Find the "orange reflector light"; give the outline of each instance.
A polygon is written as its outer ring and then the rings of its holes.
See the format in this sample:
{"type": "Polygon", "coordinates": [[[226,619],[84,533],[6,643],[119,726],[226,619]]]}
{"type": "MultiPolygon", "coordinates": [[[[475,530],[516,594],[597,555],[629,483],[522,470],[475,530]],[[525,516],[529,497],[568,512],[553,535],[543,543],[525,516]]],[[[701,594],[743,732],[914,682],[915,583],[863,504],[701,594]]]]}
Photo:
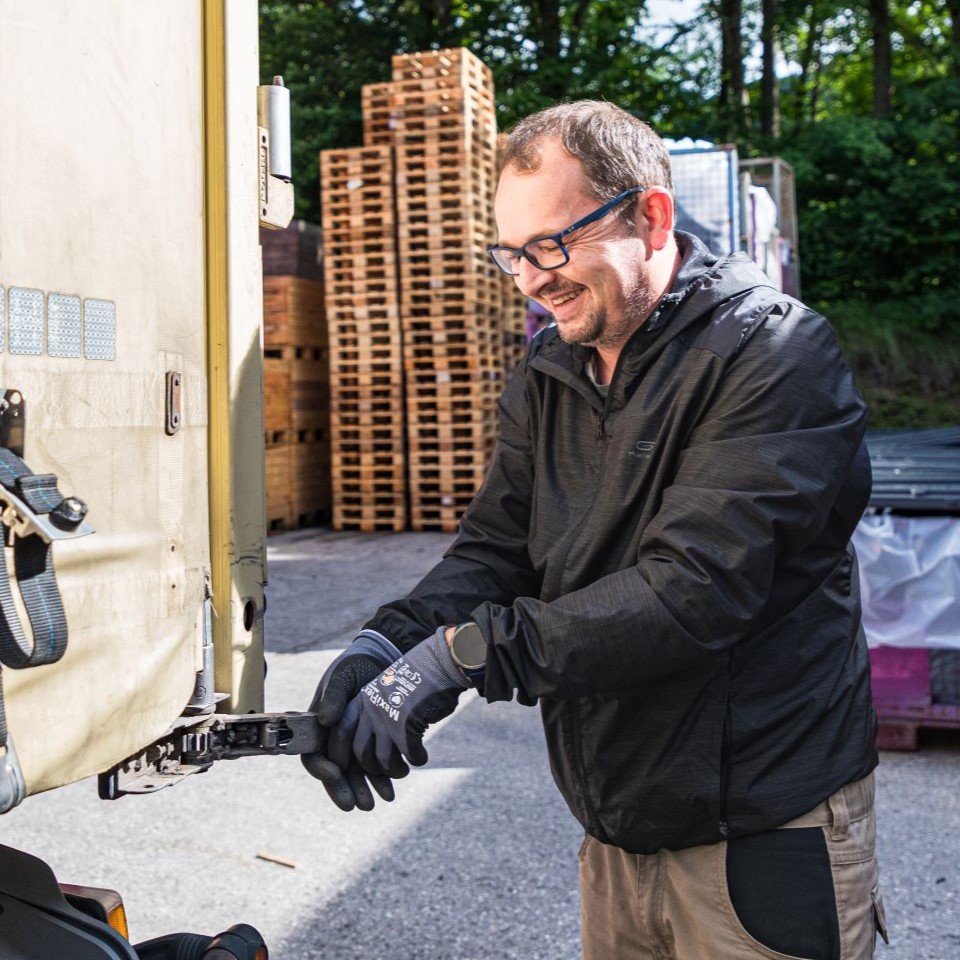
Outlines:
{"type": "Polygon", "coordinates": [[[129,939],[128,927],[124,904],[121,902],[107,912],[107,924],[126,939],[129,939]]]}
{"type": "Polygon", "coordinates": [[[268,954],[266,946],[259,948],[255,956],[255,960],[268,960],[268,954]]]}

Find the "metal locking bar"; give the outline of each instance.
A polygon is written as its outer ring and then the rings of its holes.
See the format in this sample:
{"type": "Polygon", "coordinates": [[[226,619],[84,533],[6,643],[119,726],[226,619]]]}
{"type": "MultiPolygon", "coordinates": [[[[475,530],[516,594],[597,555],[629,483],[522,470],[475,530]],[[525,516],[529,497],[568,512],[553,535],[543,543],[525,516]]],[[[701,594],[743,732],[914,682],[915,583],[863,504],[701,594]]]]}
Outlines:
{"type": "Polygon", "coordinates": [[[321,747],[321,730],[314,713],[304,712],[231,715],[223,714],[181,718],[165,736],[99,777],[99,793],[102,799],[114,799],[129,793],[151,793],[177,782],[187,776],[206,771],[216,761],[251,756],[313,753],[321,747]]]}

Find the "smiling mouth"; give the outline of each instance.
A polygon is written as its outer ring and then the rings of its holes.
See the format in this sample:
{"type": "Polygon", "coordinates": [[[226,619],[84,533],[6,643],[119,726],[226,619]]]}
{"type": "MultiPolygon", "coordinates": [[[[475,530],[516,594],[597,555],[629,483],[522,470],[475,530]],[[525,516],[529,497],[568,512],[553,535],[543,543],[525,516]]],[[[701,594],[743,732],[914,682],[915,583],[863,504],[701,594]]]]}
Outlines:
{"type": "Polygon", "coordinates": [[[558,297],[549,299],[549,303],[554,307],[558,307],[578,297],[582,291],[580,290],[569,292],[558,297]]]}

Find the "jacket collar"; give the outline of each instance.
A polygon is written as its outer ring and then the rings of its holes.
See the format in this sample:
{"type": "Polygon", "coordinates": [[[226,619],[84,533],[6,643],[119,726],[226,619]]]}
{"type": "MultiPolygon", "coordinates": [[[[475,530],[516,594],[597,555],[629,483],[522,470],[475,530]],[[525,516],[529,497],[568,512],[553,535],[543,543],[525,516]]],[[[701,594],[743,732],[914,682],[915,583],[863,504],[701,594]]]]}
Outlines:
{"type": "MultiPolygon", "coordinates": [[[[674,281],[650,316],[625,345],[618,362],[607,403],[608,409],[615,396],[650,359],[647,351],[657,342],[660,349],[687,326],[708,311],[744,290],[773,284],[745,254],[738,254],[718,259],[696,236],[676,230],[676,237],[681,256],[681,263],[674,281]],[[667,336],[660,336],[666,330],[667,336]]],[[[581,393],[598,409],[604,408],[604,402],[590,382],[585,369],[593,354],[592,348],[564,343],[555,325],[551,325],[539,334],[531,347],[530,366],[565,382],[581,393]]]]}

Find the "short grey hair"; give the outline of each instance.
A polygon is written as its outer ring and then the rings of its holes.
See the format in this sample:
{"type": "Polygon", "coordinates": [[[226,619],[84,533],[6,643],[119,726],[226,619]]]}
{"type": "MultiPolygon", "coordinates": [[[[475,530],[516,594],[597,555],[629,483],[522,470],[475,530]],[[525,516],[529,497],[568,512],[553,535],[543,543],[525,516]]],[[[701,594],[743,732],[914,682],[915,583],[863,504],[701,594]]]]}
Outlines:
{"type": "Polygon", "coordinates": [[[583,165],[587,191],[601,203],[636,185],[647,187],[658,185],[673,191],[669,154],[664,143],[648,124],[613,104],[603,101],[581,100],[555,105],[533,114],[518,122],[508,134],[500,156],[501,169],[512,167],[521,174],[535,172],[542,163],[544,141],[556,140],[568,154],[579,160],[583,165]]]}

